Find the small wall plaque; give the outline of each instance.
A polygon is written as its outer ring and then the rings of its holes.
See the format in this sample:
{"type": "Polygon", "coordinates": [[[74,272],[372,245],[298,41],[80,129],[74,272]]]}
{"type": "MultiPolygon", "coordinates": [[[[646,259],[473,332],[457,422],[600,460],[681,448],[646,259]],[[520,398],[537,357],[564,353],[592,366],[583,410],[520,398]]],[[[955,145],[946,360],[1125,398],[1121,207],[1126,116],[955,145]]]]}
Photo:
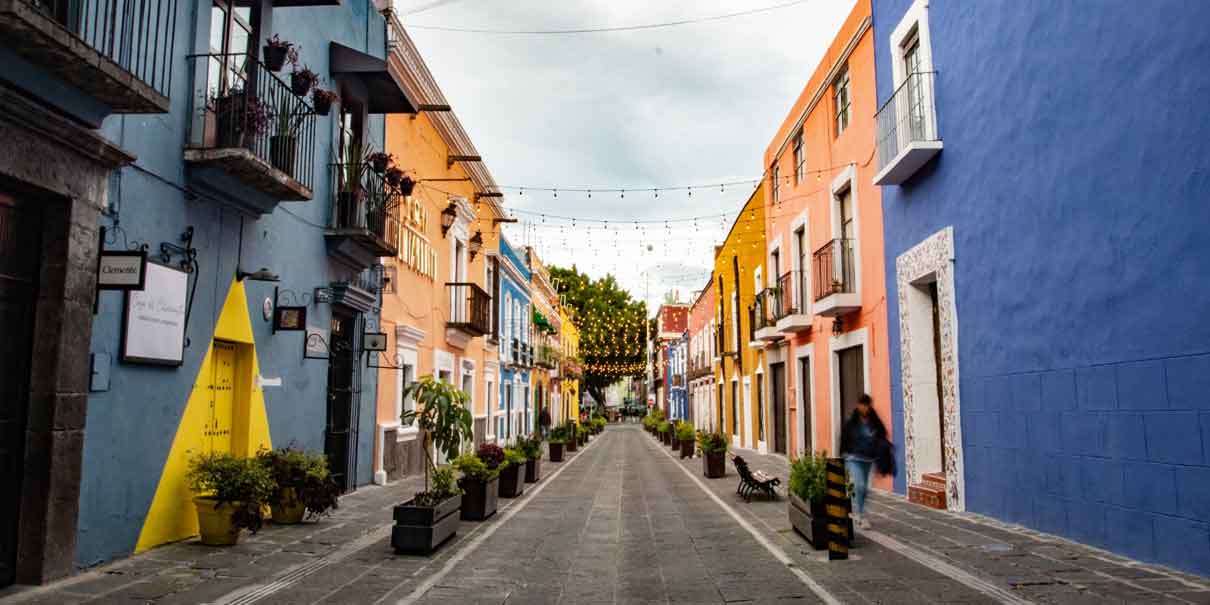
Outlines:
{"type": "Polygon", "coordinates": [[[146,251],[102,251],[98,259],[97,278],[97,290],[144,290],[146,275],[147,255],[146,251]]]}
{"type": "Polygon", "coordinates": [[[274,309],[273,316],[273,331],[302,331],[306,329],[306,324],[307,308],[304,306],[279,306],[274,309]]]}

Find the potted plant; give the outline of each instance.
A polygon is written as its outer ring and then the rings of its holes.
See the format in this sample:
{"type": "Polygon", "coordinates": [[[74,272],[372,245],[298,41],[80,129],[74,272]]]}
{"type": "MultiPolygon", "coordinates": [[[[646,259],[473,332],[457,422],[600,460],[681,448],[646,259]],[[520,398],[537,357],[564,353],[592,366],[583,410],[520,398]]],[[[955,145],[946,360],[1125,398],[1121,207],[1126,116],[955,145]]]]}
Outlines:
{"type": "Polygon", "coordinates": [[[346,228],[363,226],[363,206],[366,194],[362,184],[362,180],[366,167],[362,153],[361,143],[355,142],[348,147],[344,162],[339,169],[340,182],[337,197],[337,227],[346,228]]]}
{"type": "Polygon", "coordinates": [[[297,62],[298,57],[295,45],[288,41],[280,39],[278,35],[274,34],[272,38],[267,39],[265,45],[262,50],[265,65],[271,72],[280,72],[289,58],[293,64],[297,62]]]}
{"type": "Polygon", "coordinates": [[[283,98],[274,117],[274,122],[276,126],[275,133],[270,138],[270,162],[273,167],[293,177],[295,161],[297,153],[297,133],[306,118],[306,113],[292,111],[290,102],[283,98]]]}
{"type": "MultiPolygon", "coordinates": [[[[504,448],[504,461],[499,468],[499,496],[503,498],[513,498],[520,497],[524,491],[524,469],[527,457],[518,449],[504,448]]],[[[520,441],[527,441],[523,437],[520,441]]]]}
{"type": "Polygon", "coordinates": [[[595,433],[599,434],[603,432],[607,424],[607,422],[605,418],[601,416],[596,416],[592,422],[595,433]]]}
{"type": "Polygon", "coordinates": [[[338,506],[339,487],[330,475],[326,455],[312,454],[290,446],[276,450],[261,450],[256,458],[269,472],[275,484],[275,491],[269,502],[272,510],[272,521],[279,524],[298,524],[305,517],[318,518],[328,514],[338,506]]]}
{"type": "Polygon", "coordinates": [[[578,449],[579,441],[577,427],[576,423],[569,420],[566,424],[566,452],[574,452],[578,449]]]}
{"type": "Polygon", "coordinates": [[[831,284],[831,288],[833,293],[841,293],[843,290],[843,283],[839,280],[834,279],[831,284]]]}
{"type": "Polygon", "coordinates": [[[215,546],[235,545],[243,528],[255,533],[263,525],[263,510],[274,494],[275,488],[270,471],[254,458],[240,458],[227,453],[203,453],[190,460],[185,480],[195,496],[193,500],[197,511],[200,539],[203,544],[215,546]]]}
{"type": "Polygon", "coordinates": [[[485,520],[496,513],[498,499],[500,466],[504,460],[504,450],[495,444],[485,443],[475,452],[462,454],[452,461],[452,466],[462,474],[458,481],[463,493],[461,519],[475,521],[485,520]]]}
{"type": "Polygon", "coordinates": [[[449,458],[457,456],[462,442],[473,438],[471,413],[467,406],[470,396],[452,385],[428,375],[409,385],[403,390],[403,397],[417,401],[417,409],[405,411],[400,418],[404,426],[418,425],[425,459],[425,490],[416,494],[413,499],[394,507],[394,522],[391,543],[397,553],[430,553],[455,534],[458,523],[457,513],[461,504],[461,492],[456,483],[451,468],[436,468],[430,451],[435,448],[449,458]]]}
{"type": "Polygon", "coordinates": [[[318,74],[310,70],[308,66],[304,66],[299,70],[296,63],[295,68],[291,74],[291,89],[294,94],[299,97],[306,97],[315,86],[318,85],[320,78],[318,74]]]}
{"type": "Polygon", "coordinates": [[[384,177],[389,186],[396,189],[402,196],[409,196],[413,193],[416,182],[402,170],[396,167],[390,167],[386,172],[384,177]]]}
{"type": "MultiPolygon", "coordinates": [[[[826,511],[825,498],[827,487],[827,454],[821,452],[794,459],[791,463],[789,481],[788,516],[793,527],[818,551],[827,548],[829,518],[826,511]]],[[[845,522],[848,526],[849,536],[853,536],[852,520],[846,516],[845,522]]]]}
{"type": "Polygon", "coordinates": [[[271,118],[267,106],[254,95],[237,88],[232,88],[217,96],[212,101],[216,122],[217,147],[250,147],[256,137],[267,129],[271,118]]]}
{"type": "Polygon", "coordinates": [[[694,447],[695,431],[693,425],[686,421],[679,421],[676,429],[680,450],[681,458],[692,458],[694,453],[694,447]]]}
{"type": "Polygon", "coordinates": [[[679,449],[679,437],[678,428],[679,422],[673,419],[669,424],[670,440],[668,444],[675,451],[679,449]]]}
{"type": "Polygon", "coordinates": [[[549,457],[551,462],[562,462],[564,457],[564,447],[567,443],[568,439],[567,429],[563,426],[557,426],[551,430],[548,440],[549,457]]]}
{"type": "Polygon", "coordinates": [[[657,430],[660,436],[661,441],[666,445],[671,445],[671,438],[670,423],[662,420],[657,425],[657,430]]]}
{"type": "Polygon", "coordinates": [[[580,445],[586,445],[589,440],[589,432],[588,428],[583,425],[577,425],[576,431],[580,445]]]}
{"type": "Polygon", "coordinates": [[[708,478],[719,478],[725,476],[726,467],[725,462],[725,456],[728,449],[728,443],[726,437],[720,432],[700,432],[697,436],[698,446],[703,456],[703,475],[708,478]]]}
{"type": "MultiPolygon", "coordinates": [[[[518,443],[518,449],[525,458],[524,467],[524,481],[527,483],[537,483],[540,479],[541,449],[542,438],[537,432],[526,438],[522,438],[518,443]]],[[[560,460],[561,458],[561,445],[560,447],[560,460]]]]}
{"type": "Polygon", "coordinates": [[[328,116],[333,105],[339,98],[338,94],[334,91],[316,88],[311,93],[315,113],[322,116],[328,116]]]}
{"type": "Polygon", "coordinates": [[[368,155],[366,159],[373,171],[380,176],[385,173],[394,160],[393,154],[382,152],[375,152],[368,155]]]}

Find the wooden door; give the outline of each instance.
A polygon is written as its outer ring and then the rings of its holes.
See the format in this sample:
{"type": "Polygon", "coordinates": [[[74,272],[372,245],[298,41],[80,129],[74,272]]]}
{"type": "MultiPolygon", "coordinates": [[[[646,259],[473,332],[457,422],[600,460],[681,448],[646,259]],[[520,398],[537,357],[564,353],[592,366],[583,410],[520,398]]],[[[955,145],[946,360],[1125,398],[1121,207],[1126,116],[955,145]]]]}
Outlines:
{"type": "Polygon", "coordinates": [[[329,364],[325,441],[325,451],[332,476],[343,493],[349,491],[354,483],[349,471],[352,464],[351,449],[355,446],[354,433],[354,409],[360,385],[354,380],[357,361],[355,333],[356,317],[334,311],[331,323],[331,338],[329,364]]]}
{"type": "Polygon", "coordinates": [[[204,430],[204,437],[211,452],[232,453],[232,441],[235,400],[234,390],[236,366],[236,344],[216,340],[212,347],[210,374],[210,382],[207,386],[210,397],[209,419],[204,430]]]}
{"type": "Polygon", "coordinates": [[[785,365],[781,363],[770,364],[771,384],[771,395],[773,411],[773,436],[773,451],[779,453],[786,454],[787,448],[785,390],[785,365]]]}
{"type": "Polygon", "coordinates": [[[811,396],[811,386],[812,380],[809,357],[801,357],[799,361],[798,371],[801,381],[799,413],[803,430],[803,437],[802,451],[805,456],[814,453],[814,438],[812,416],[814,403],[811,396]]]}
{"type": "Polygon", "coordinates": [[[861,345],[838,351],[836,355],[839,366],[839,391],[841,402],[841,416],[836,426],[842,425],[849,417],[856,408],[858,399],[864,392],[864,380],[863,353],[861,345]]]}
{"type": "Polygon", "coordinates": [[[25,431],[29,405],[29,382],[41,242],[41,218],[37,207],[0,193],[0,335],[0,367],[5,368],[0,374],[0,485],[5,486],[0,491],[0,588],[12,584],[14,580],[22,488],[25,431]]]}

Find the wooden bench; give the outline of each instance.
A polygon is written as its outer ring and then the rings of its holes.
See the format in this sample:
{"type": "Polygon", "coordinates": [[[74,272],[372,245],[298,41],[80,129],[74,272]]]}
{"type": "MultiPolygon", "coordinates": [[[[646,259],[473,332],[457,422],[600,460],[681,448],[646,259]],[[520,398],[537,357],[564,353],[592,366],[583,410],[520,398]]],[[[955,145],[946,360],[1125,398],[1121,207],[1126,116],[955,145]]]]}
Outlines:
{"type": "Polygon", "coordinates": [[[780,479],[767,474],[760,470],[752,471],[743,457],[735,456],[731,458],[740,478],[740,482],[737,488],[737,494],[741,495],[746,501],[750,501],[751,497],[754,493],[763,493],[773,500],[777,500],[776,486],[780,485],[780,479]]]}

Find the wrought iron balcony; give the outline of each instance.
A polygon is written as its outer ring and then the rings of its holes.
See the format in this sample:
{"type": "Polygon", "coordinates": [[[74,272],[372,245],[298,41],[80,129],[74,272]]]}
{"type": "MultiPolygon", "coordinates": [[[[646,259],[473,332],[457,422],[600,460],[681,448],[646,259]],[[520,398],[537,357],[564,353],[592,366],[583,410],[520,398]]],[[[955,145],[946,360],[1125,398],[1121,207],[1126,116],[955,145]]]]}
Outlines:
{"type": "Polygon", "coordinates": [[[537,366],[549,369],[553,369],[558,366],[560,359],[560,353],[558,349],[552,346],[546,345],[542,345],[537,348],[536,363],[537,366]]]}
{"type": "Polygon", "coordinates": [[[799,270],[792,270],[779,277],[777,288],[778,303],[775,312],[777,330],[783,333],[795,333],[809,330],[812,325],[806,302],[806,292],[808,291],[807,272],[799,270]]]}
{"type": "Polygon", "coordinates": [[[776,328],[776,316],[780,302],[780,296],[776,287],[770,287],[757,293],[754,304],[749,310],[750,325],[752,333],[751,342],[762,341],[766,342],[778,340],[783,338],[776,328]]]}
{"type": "Polygon", "coordinates": [[[827,316],[842,315],[860,308],[860,299],[856,289],[856,269],[854,263],[854,240],[846,239],[834,239],[815,251],[813,257],[814,290],[815,302],[814,309],[816,314],[827,316]]]}
{"type": "Polygon", "coordinates": [[[117,113],[165,113],[170,111],[169,94],[172,77],[172,63],[178,12],[176,0],[0,0],[0,37],[11,50],[99,101],[117,113]]]}
{"type": "Polygon", "coordinates": [[[879,155],[879,170],[873,181],[877,185],[897,185],[906,181],[943,148],[937,131],[934,89],[934,72],[916,72],[909,74],[878,112],[876,118],[879,155]]]}
{"type": "Polygon", "coordinates": [[[241,200],[249,209],[262,213],[271,212],[279,201],[306,201],[312,199],[317,122],[313,108],[273,71],[247,54],[209,54],[189,56],[193,64],[194,90],[189,143],[185,150],[185,160],[193,164],[194,177],[210,181],[213,188],[226,189],[231,178],[259,194],[262,199],[241,200]]]}
{"type": "Polygon", "coordinates": [[[329,253],[345,264],[356,267],[374,265],[379,257],[393,257],[398,253],[400,230],[398,211],[398,196],[393,193],[368,163],[360,160],[332,165],[334,186],[330,226],[325,232],[329,253]]]}
{"type": "Polygon", "coordinates": [[[477,284],[466,282],[453,282],[445,284],[451,295],[450,317],[447,323],[447,328],[459,330],[473,336],[482,336],[490,333],[491,326],[489,315],[491,307],[491,296],[477,284]]]}

